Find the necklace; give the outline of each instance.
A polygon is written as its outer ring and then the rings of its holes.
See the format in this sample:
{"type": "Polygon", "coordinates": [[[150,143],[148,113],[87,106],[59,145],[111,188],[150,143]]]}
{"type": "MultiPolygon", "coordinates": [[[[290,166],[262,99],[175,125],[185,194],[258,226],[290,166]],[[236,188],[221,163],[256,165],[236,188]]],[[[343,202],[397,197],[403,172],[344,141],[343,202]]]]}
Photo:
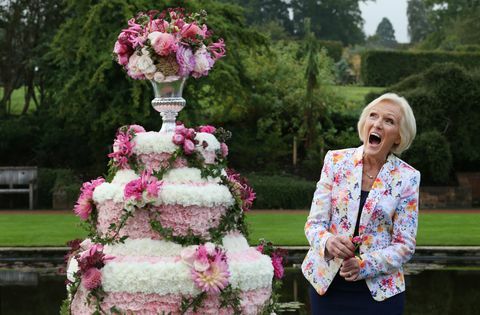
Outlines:
{"type": "Polygon", "coordinates": [[[364,173],[369,179],[374,179],[374,177],[373,176],[368,174],[368,172],[367,174],[365,170],[364,173]]]}

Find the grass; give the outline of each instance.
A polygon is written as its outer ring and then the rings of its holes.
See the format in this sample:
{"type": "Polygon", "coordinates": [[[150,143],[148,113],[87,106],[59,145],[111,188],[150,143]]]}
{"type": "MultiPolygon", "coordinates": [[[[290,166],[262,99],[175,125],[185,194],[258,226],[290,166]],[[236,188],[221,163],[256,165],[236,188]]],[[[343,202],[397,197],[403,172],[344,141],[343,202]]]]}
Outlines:
{"type": "MultiPolygon", "coordinates": [[[[25,94],[24,86],[13,91],[11,98],[11,112],[9,112],[13,115],[20,115],[23,109],[25,102],[24,96],[25,94]]],[[[31,99],[28,111],[30,113],[36,110],[35,102],[31,99]]],[[[3,87],[0,87],[0,94],[3,98],[3,87]]],[[[37,92],[37,97],[39,97],[38,90],[37,92]]]]}
{"type": "MultiPolygon", "coordinates": [[[[440,246],[461,245],[480,246],[480,214],[463,214],[436,213],[432,214],[420,214],[419,227],[417,238],[417,245],[422,246],[440,246]]],[[[303,233],[303,227],[306,219],[306,215],[294,214],[271,214],[259,213],[248,216],[248,221],[251,226],[250,242],[254,242],[262,237],[271,240],[276,244],[287,245],[308,245],[303,233]]]]}
{"type": "MultiPolygon", "coordinates": [[[[62,246],[69,240],[76,238],[84,238],[86,234],[79,225],[80,220],[72,214],[61,213],[57,214],[0,214],[0,246],[62,246]]],[[[417,242],[420,247],[429,245],[436,246],[461,245],[480,246],[480,214],[464,214],[437,213],[433,214],[421,214],[417,242]]],[[[250,241],[253,245],[261,238],[268,239],[278,245],[308,245],[303,233],[303,228],[306,218],[306,212],[302,211],[298,213],[280,213],[276,212],[268,213],[258,213],[252,212],[248,214],[247,221],[250,225],[250,241]]]]}
{"type": "Polygon", "coordinates": [[[359,114],[362,108],[366,105],[365,100],[365,95],[371,92],[380,92],[384,90],[384,87],[359,86],[349,85],[343,86],[339,85],[331,86],[331,87],[335,93],[345,98],[346,102],[347,110],[353,110],[359,114]]]}

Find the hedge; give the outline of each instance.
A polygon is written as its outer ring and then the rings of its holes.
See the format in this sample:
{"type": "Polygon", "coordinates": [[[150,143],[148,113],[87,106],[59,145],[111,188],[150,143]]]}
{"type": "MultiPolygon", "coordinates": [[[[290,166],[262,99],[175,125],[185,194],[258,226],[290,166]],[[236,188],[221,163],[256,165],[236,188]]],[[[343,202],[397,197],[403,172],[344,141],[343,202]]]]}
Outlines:
{"type": "Polygon", "coordinates": [[[439,63],[451,62],[463,66],[467,69],[480,67],[480,53],[458,52],[449,52],[419,51],[415,52],[397,51],[368,51],[362,54],[361,71],[361,78],[364,84],[368,86],[386,86],[394,84],[411,75],[424,71],[434,64],[439,63]]]}
{"type": "Polygon", "coordinates": [[[269,176],[253,175],[251,174],[246,176],[250,184],[256,193],[257,198],[254,203],[254,209],[309,209],[311,204],[316,183],[313,181],[309,181],[299,178],[291,176],[281,176],[277,175],[273,176],[269,176]]]}
{"type": "Polygon", "coordinates": [[[343,46],[341,42],[337,41],[324,40],[320,40],[319,43],[320,47],[324,47],[327,51],[327,55],[333,59],[336,62],[340,61],[342,57],[343,51],[343,46]]]}

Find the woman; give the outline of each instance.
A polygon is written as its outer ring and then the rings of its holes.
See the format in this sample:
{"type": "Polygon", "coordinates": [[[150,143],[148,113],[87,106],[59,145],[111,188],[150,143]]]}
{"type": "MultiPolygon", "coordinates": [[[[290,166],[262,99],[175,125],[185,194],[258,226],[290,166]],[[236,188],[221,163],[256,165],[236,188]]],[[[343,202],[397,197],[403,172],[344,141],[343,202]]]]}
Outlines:
{"type": "Polygon", "coordinates": [[[418,204],[420,173],[396,156],[406,150],[412,142],[416,133],[416,124],[412,109],[404,98],[390,92],[377,98],[364,108],[358,123],[358,134],[364,145],[358,148],[330,151],[326,155],[320,180],[315,191],[310,213],[305,226],[305,233],[310,245],[310,249],[302,265],[303,274],[311,284],[310,293],[313,314],[403,314],[405,284],[402,266],[411,258],[415,250],[418,213],[418,204]],[[352,240],[354,236],[362,240],[357,250],[352,240]]]}

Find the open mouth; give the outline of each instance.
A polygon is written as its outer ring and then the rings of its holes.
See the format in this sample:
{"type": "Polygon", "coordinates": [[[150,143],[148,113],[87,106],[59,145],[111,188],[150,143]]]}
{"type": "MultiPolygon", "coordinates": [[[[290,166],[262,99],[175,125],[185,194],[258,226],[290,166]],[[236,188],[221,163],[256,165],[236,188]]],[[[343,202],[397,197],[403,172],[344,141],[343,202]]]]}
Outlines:
{"type": "Polygon", "coordinates": [[[375,133],[371,133],[369,137],[369,144],[376,145],[380,144],[381,142],[381,136],[379,134],[375,133]]]}

